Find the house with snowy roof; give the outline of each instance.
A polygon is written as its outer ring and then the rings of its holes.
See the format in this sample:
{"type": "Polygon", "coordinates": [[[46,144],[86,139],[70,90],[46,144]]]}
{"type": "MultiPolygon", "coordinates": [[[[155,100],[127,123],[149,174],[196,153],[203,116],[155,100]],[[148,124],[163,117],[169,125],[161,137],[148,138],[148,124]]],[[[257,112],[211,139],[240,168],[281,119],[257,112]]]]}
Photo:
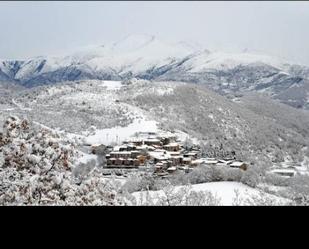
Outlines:
{"type": "Polygon", "coordinates": [[[242,169],[243,170],[247,170],[248,166],[246,163],[238,161],[236,161],[231,163],[230,162],[229,167],[234,168],[242,169]]]}
{"type": "Polygon", "coordinates": [[[170,143],[168,144],[163,146],[163,150],[164,149],[168,151],[175,151],[173,152],[178,151],[180,150],[180,145],[177,143],[170,143]]]}
{"type": "Polygon", "coordinates": [[[287,169],[283,168],[279,169],[275,169],[270,172],[281,176],[288,177],[292,177],[296,175],[296,170],[292,169],[287,169]]]}

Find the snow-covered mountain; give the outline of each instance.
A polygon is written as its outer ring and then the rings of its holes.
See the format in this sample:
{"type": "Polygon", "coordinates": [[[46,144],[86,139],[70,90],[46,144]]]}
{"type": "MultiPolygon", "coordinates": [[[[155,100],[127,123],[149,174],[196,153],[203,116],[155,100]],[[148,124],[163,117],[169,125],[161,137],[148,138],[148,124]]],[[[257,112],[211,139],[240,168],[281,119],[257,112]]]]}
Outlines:
{"type": "Polygon", "coordinates": [[[291,64],[286,61],[270,56],[260,54],[246,53],[240,53],[236,54],[230,53],[220,53],[201,53],[187,60],[183,63],[172,68],[157,78],[159,80],[164,80],[183,81],[204,84],[213,90],[223,95],[248,92],[261,92],[269,95],[273,98],[280,100],[282,102],[297,108],[309,109],[309,76],[309,67],[291,64]]]}
{"type": "MultiPolygon", "coordinates": [[[[141,74],[151,69],[160,67],[171,64],[197,52],[199,47],[183,42],[172,44],[160,41],[156,37],[147,35],[131,35],[120,41],[111,44],[94,47],[89,47],[76,52],[72,54],[60,57],[39,57],[24,61],[19,65],[13,68],[7,66],[3,64],[3,70],[4,74],[9,76],[27,86],[39,85],[62,81],[84,79],[117,79],[124,78],[129,75],[136,75],[141,74]]],[[[13,62],[2,62],[7,64],[13,62]]]]}
{"type": "Polygon", "coordinates": [[[10,81],[14,79],[16,73],[20,68],[20,66],[21,62],[17,61],[10,61],[0,60],[0,81],[10,81]]]}
{"type": "MultiPolygon", "coordinates": [[[[10,61],[1,61],[0,69],[4,74],[29,86],[46,83],[43,79],[50,82],[57,81],[62,81],[82,78],[85,73],[89,77],[96,78],[109,77],[113,78],[117,77],[124,78],[129,75],[138,76],[143,75],[148,72],[166,68],[166,69],[180,66],[190,73],[206,72],[210,70],[225,70],[232,69],[238,66],[246,66],[255,63],[263,63],[278,68],[282,68],[283,62],[270,56],[244,53],[238,54],[222,53],[216,52],[212,53],[198,45],[185,42],[169,43],[161,41],[154,36],[146,35],[130,35],[124,39],[114,43],[105,45],[88,47],[80,50],[72,54],[57,57],[47,56],[38,57],[28,60],[20,62],[10,61]],[[63,71],[62,77],[56,77],[52,74],[58,74],[63,71]],[[69,70],[73,75],[64,74],[69,70]],[[41,80],[43,82],[36,82],[41,80]]],[[[159,75],[155,74],[148,77],[155,77],[159,75]]]]}
{"type": "Polygon", "coordinates": [[[26,87],[30,87],[67,81],[72,81],[89,79],[108,80],[120,80],[135,77],[145,79],[181,81],[203,84],[223,95],[234,93],[253,91],[264,92],[277,99],[294,107],[309,109],[309,79],[309,67],[291,64],[284,60],[259,53],[246,51],[239,53],[212,52],[196,44],[185,42],[170,43],[162,41],[152,35],[131,35],[114,43],[84,48],[74,53],[62,56],[44,56],[22,61],[0,61],[0,81],[14,81],[26,87]]]}

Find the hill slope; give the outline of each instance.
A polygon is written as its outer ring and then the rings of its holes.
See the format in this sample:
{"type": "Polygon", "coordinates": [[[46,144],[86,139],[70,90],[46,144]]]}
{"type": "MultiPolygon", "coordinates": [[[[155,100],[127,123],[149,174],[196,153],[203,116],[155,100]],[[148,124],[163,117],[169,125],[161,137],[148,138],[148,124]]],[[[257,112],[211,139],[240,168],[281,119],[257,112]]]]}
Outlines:
{"type": "Polygon", "coordinates": [[[126,127],[138,120],[145,120],[157,122],[158,129],[167,130],[179,130],[197,139],[204,144],[206,150],[223,146],[224,150],[233,150],[241,157],[250,158],[250,160],[263,159],[270,161],[283,161],[288,158],[296,162],[302,162],[305,156],[309,156],[308,148],[309,142],[308,113],[295,110],[293,112],[284,105],[278,105],[268,98],[269,104],[262,105],[254,109],[255,101],[249,99],[236,103],[207,89],[203,86],[176,82],[160,82],[138,81],[128,85],[124,85],[119,82],[108,82],[93,80],[74,83],[66,83],[29,89],[12,95],[11,107],[10,111],[2,110],[3,117],[13,113],[19,116],[25,116],[48,127],[64,129],[68,132],[83,135],[93,124],[98,129],[106,129],[118,126],[126,127]],[[278,110],[286,114],[283,118],[278,110]]]}

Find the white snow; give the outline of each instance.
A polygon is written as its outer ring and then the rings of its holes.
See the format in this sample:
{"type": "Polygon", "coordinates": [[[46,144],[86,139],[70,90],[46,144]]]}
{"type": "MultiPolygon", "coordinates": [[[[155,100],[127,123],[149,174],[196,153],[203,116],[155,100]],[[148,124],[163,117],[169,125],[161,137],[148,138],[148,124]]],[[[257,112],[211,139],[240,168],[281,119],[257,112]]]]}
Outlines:
{"type": "Polygon", "coordinates": [[[7,108],[5,109],[1,110],[3,111],[12,111],[16,109],[14,108],[7,108]]]}
{"type": "Polygon", "coordinates": [[[141,72],[153,67],[159,67],[172,62],[176,59],[182,58],[196,52],[200,48],[194,44],[184,43],[186,42],[174,43],[164,42],[157,39],[156,37],[148,35],[130,35],[124,39],[115,43],[97,46],[90,46],[82,48],[79,51],[62,56],[37,57],[25,61],[22,67],[16,75],[16,79],[27,78],[59,69],[59,68],[74,65],[87,71],[92,72],[103,70],[112,72],[114,70],[120,73],[125,73],[131,71],[135,73],[141,72]],[[37,70],[39,66],[41,66],[41,70],[37,70]]]}
{"type": "Polygon", "coordinates": [[[121,81],[104,81],[100,83],[100,86],[108,88],[106,89],[108,90],[119,90],[122,86],[121,81]]]}
{"type": "Polygon", "coordinates": [[[177,136],[178,140],[183,141],[187,140],[185,139],[189,139],[191,140],[193,144],[199,144],[200,140],[195,137],[189,135],[189,134],[179,130],[175,130],[174,134],[177,136]]]}
{"type": "Polygon", "coordinates": [[[287,169],[281,168],[283,169],[275,169],[270,172],[275,173],[291,173],[295,174],[297,172],[293,169],[287,169]]]}
{"type": "Polygon", "coordinates": [[[147,120],[144,118],[137,118],[139,119],[135,119],[132,123],[125,127],[115,127],[107,129],[97,130],[95,134],[86,138],[86,143],[91,144],[102,144],[109,145],[112,143],[121,143],[127,139],[135,135],[135,133],[140,132],[157,132],[158,130],[157,126],[157,122],[152,120],[147,120]]]}
{"type": "MultiPolygon", "coordinates": [[[[255,189],[238,182],[213,182],[209,183],[197,184],[191,186],[193,191],[208,191],[218,198],[220,198],[220,203],[225,206],[229,206],[233,205],[236,194],[236,190],[238,193],[240,198],[249,198],[253,196],[260,196],[260,193],[258,189],[255,189]]],[[[142,192],[136,192],[132,195],[137,199],[138,205],[144,205],[146,200],[147,190],[142,192]]],[[[160,198],[165,196],[163,189],[158,191],[150,191],[148,192],[152,199],[156,202],[160,198]]],[[[279,202],[285,200],[279,197],[269,194],[265,194],[266,196],[275,200],[279,202]]],[[[178,191],[185,186],[177,186],[174,191],[178,191]]]]}
{"type": "Polygon", "coordinates": [[[168,152],[164,150],[157,150],[155,151],[150,151],[149,154],[150,156],[161,160],[165,160],[166,158],[166,160],[171,158],[171,156],[170,152],[168,152]]]}
{"type": "Polygon", "coordinates": [[[173,63],[190,55],[195,55],[190,59],[181,65],[190,72],[195,73],[211,70],[223,70],[232,69],[240,65],[246,65],[254,63],[264,63],[284,71],[288,63],[284,60],[279,58],[258,53],[248,52],[237,53],[217,52],[210,52],[198,45],[186,42],[181,42],[173,43],[162,41],[151,35],[130,35],[124,39],[114,43],[97,46],[90,46],[80,49],[76,52],[61,56],[38,57],[25,61],[16,75],[16,79],[25,79],[62,68],[74,65],[76,67],[90,73],[101,72],[123,75],[129,72],[136,74],[144,72],[150,69],[157,68],[173,63]]]}
{"type": "Polygon", "coordinates": [[[33,109],[30,108],[26,108],[22,106],[22,105],[18,103],[13,99],[12,98],[12,103],[16,106],[21,110],[27,111],[31,111],[33,109]]]}
{"type": "Polygon", "coordinates": [[[214,120],[214,115],[213,114],[209,114],[208,117],[213,120],[214,120]]]}
{"type": "Polygon", "coordinates": [[[174,90],[173,88],[164,88],[166,89],[162,88],[158,88],[158,89],[153,88],[155,93],[158,95],[162,95],[160,96],[165,95],[172,94],[174,90]]]}
{"type": "Polygon", "coordinates": [[[254,63],[264,63],[278,68],[282,68],[284,63],[283,61],[277,58],[271,56],[259,54],[249,53],[233,53],[215,52],[211,53],[207,52],[206,53],[202,53],[189,60],[183,64],[185,67],[190,68],[190,72],[200,72],[210,70],[225,70],[232,69],[240,65],[248,65],[254,63]]]}
{"type": "MultiPolygon", "coordinates": [[[[254,63],[263,63],[280,69],[283,73],[289,64],[283,59],[254,52],[231,53],[223,52],[210,52],[199,45],[189,42],[181,42],[173,43],[159,40],[157,37],[150,35],[131,35],[115,43],[94,46],[94,45],[82,48],[75,52],[60,56],[37,57],[25,61],[16,75],[15,79],[25,79],[74,65],[76,67],[90,73],[101,72],[123,75],[129,72],[136,74],[155,68],[171,64],[190,55],[194,56],[181,65],[183,67],[193,73],[210,70],[227,69],[231,69],[241,65],[246,65],[254,63]]],[[[8,71],[8,65],[4,65],[0,60],[0,67],[4,72],[8,71]]]]}
{"type": "Polygon", "coordinates": [[[97,155],[91,154],[82,153],[80,150],[79,152],[82,156],[79,158],[78,159],[76,163],[82,163],[86,164],[90,161],[93,160],[97,161],[97,155]]]}

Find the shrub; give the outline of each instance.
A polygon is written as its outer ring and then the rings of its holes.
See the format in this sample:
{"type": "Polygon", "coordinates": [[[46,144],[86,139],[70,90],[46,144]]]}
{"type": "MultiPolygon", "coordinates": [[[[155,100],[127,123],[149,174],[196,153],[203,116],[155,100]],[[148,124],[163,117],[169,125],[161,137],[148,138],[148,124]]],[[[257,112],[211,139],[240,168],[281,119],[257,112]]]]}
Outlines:
{"type": "Polygon", "coordinates": [[[289,184],[290,179],[286,178],[287,177],[283,177],[273,173],[269,173],[271,174],[266,174],[264,179],[265,181],[265,183],[276,186],[288,186],[289,184]]]}
{"type": "Polygon", "coordinates": [[[224,171],[224,180],[227,181],[233,181],[240,182],[243,176],[243,171],[239,169],[227,168],[225,168],[224,171]]]}
{"type": "Polygon", "coordinates": [[[129,178],[128,179],[122,187],[121,189],[123,192],[127,192],[131,193],[139,191],[154,190],[156,190],[156,181],[154,177],[150,175],[144,175],[140,176],[136,175],[134,175],[129,178]]]}
{"type": "Polygon", "coordinates": [[[72,180],[72,166],[77,153],[73,145],[69,144],[52,131],[45,129],[36,130],[27,120],[21,120],[16,117],[10,117],[5,123],[2,136],[2,151],[4,158],[4,162],[0,167],[0,205],[122,205],[121,196],[117,194],[118,188],[113,183],[103,178],[100,172],[93,170],[90,175],[77,185],[72,180]]]}
{"type": "Polygon", "coordinates": [[[245,184],[251,187],[255,188],[258,184],[260,181],[261,176],[257,172],[254,167],[249,167],[243,174],[243,175],[240,181],[245,184]]]}
{"type": "Polygon", "coordinates": [[[290,183],[288,188],[287,189],[286,193],[288,198],[292,199],[296,204],[301,205],[309,205],[309,176],[305,175],[298,175],[290,179],[290,183]]]}

